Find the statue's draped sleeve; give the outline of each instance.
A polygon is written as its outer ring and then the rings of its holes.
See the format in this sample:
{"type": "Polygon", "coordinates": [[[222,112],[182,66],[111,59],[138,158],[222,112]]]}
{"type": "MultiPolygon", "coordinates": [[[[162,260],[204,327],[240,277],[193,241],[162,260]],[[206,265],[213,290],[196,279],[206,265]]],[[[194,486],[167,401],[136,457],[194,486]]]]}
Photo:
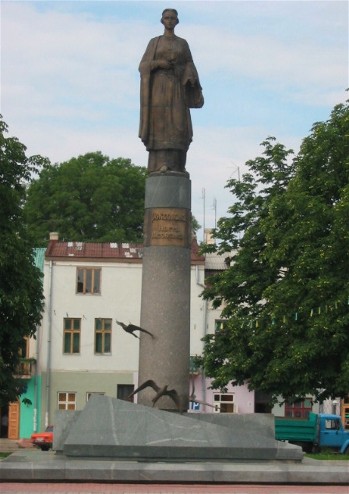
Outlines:
{"type": "Polygon", "coordinates": [[[155,38],[151,39],[143,56],[139,66],[139,69],[141,77],[140,102],[140,117],[139,136],[143,142],[146,142],[148,134],[149,119],[150,103],[150,77],[152,68],[152,64],[154,60],[157,46],[160,36],[155,38]]]}
{"type": "Polygon", "coordinates": [[[204,98],[202,92],[202,88],[200,84],[199,78],[196,67],[192,61],[186,63],[184,71],[182,78],[182,83],[184,87],[184,96],[187,107],[192,108],[201,108],[204,103],[204,98]],[[193,85],[186,81],[190,79],[196,82],[193,85]]]}

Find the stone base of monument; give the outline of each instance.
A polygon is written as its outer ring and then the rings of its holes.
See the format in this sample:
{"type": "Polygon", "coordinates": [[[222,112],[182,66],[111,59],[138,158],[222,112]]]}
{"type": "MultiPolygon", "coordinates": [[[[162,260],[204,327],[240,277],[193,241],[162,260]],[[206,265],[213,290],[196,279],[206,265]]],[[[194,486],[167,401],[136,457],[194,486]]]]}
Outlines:
{"type": "Polygon", "coordinates": [[[325,462],[304,458],[300,448],[274,440],[273,416],[261,414],[239,415],[215,414],[180,414],[159,410],[106,397],[92,397],[82,412],[62,412],[57,414],[54,431],[54,451],[44,452],[33,448],[20,450],[0,461],[0,481],[33,482],[87,482],[169,484],[177,483],[188,484],[288,484],[306,484],[347,485],[349,481],[347,461],[325,462]]]}
{"type": "Polygon", "coordinates": [[[230,414],[177,414],[104,396],[93,396],[82,411],[69,415],[65,412],[58,412],[56,416],[53,449],[69,457],[86,457],[146,461],[207,461],[256,460],[260,461],[273,460],[300,462],[303,458],[302,448],[274,440],[274,417],[268,414],[248,414],[244,415],[230,414]]]}

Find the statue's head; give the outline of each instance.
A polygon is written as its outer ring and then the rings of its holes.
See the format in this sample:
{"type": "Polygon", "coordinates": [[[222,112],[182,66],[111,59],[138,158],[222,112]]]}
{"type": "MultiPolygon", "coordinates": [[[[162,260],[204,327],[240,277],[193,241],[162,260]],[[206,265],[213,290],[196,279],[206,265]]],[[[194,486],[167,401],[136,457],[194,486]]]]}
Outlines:
{"type": "Polygon", "coordinates": [[[179,22],[178,15],[178,13],[176,9],[169,8],[165,8],[167,9],[163,10],[161,19],[161,23],[164,24],[164,23],[163,19],[165,15],[169,13],[175,16],[176,18],[176,26],[179,22]]]}

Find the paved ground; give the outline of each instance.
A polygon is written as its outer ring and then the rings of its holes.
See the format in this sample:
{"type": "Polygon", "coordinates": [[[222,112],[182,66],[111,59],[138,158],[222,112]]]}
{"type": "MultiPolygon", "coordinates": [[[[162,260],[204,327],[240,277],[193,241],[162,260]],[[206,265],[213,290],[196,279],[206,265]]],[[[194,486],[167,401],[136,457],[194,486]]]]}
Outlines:
{"type": "Polygon", "coordinates": [[[61,484],[53,483],[44,483],[40,484],[34,483],[0,483],[0,490],[1,494],[15,494],[19,493],[38,494],[95,494],[99,493],[108,494],[306,494],[349,494],[349,486],[313,486],[245,485],[190,485],[168,484],[157,485],[133,484],[95,484],[65,483],[61,484]]]}
{"type": "MultiPolygon", "coordinates": [[[[213,484],[172,484],[168,483],[164,484],[110,483],[104,483],[100,480],[94,483],[77,482],[73,483],[69,481],[60,483],[48,481],[40,483],[34,482],[27,483],[17,482],[17,478],[13,476],[13,482],[0,482],[0,494],[17,494],[21,493],[34,494],[102,494],[349,494],[349,462],[338,461],[322,462],[307,460],[311,464],[326,464],[326,468],[322,467],[325,472],[341,467],[348,471],[348,485],[315,485],[310,483],[306,485],[294,485],[256,484],[244,485],[240,483],[226,485],[217,483],[213,484]]],[[[15,445],[13,450],[18,452],[30,449],[31,455],[47,457],[48,453],[44,454],[37,449],[28,448],[29,444],[15,445]]],[[[2,441],[0,441],[0,452],[2,441]]]]}
{"type": "Polygon", "coordinates": [[[0,490],[1,494],[15,494],[19,493],[36,494],[95,494],[99,493],[108,494],[306,494],[349,494],[349,486],[312,486],[246,485],[190,485],[168,484],[157,485],[133,484],[94,484],[66,483],[62,484],[52,483],[45,483],[39,484],[35,483],[0,483],[0,490]]]}

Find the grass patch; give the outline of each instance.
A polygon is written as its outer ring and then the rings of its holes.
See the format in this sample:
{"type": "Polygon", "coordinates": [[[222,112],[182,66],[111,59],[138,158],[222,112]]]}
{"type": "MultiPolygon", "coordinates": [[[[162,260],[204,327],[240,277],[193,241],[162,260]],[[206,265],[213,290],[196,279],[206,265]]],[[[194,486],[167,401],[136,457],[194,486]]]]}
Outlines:
{"type": "Polygon", "coordinates": [[[7,457],[12,453],[10,452],[0,452],[0,459],[2,459],[7,457]]]}
{"type": "Polygon", "coordinates": [[[332,450],[324,450],[319,453],[307,453],[306,452],[305,457],[311,458],[317,460],[324,460],[328,461],[335,460],[349,461],[349,455],[347,454],[341,454],[332,450]]]}

